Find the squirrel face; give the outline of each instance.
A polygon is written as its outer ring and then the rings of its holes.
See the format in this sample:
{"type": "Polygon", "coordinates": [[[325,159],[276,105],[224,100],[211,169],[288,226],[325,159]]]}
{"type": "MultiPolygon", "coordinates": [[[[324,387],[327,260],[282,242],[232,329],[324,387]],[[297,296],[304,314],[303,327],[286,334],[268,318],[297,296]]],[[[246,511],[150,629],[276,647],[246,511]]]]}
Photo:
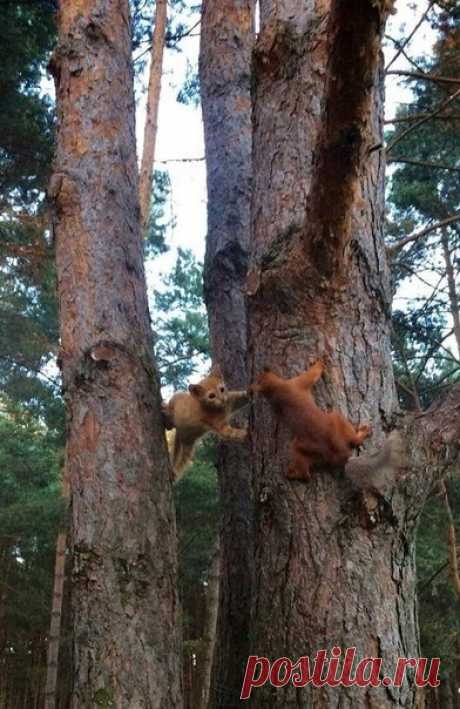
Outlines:
{"type": "Polygon", "coordinates": [[[227,390],[220,371],[219,367],[213,367],[209,375],[198,384],[193,384],[189,386],[189,391],[191,395],[198,399],[202,407],[210,411],[225,411],[228,399],[227,390]]]}

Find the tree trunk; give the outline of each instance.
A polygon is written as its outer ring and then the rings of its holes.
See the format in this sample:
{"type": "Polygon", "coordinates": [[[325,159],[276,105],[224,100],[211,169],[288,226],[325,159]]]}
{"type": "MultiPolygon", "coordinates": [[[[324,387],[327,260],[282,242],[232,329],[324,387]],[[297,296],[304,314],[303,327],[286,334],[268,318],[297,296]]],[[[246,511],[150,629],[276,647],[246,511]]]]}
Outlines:
{"type": "Polygon", "coordinates": [[[208,577],[208,584],[206,596],[206,612],[203,637],[204,647],[201,660],[202,668],[201,673],[201,690],[200,695],[201,709],[208,709],[210,697],[211,678],[216,637],[216,631],[219,600],[220,572],[220,546],[219,541],[216,544],[210,566],[208,577]]]}
{"type": "Polygon", "coordinates": [[[460,314],[455,275],[449,247],[449,240],[447,230],[443,227],[441,239],[443,250],[443,254],[445,262],[449,299],[449,304],[454,326],[453,328],[457,346],[457,353],[460,357],[460,314]]]}
{"type": "Polygon", "coordinates": [[[59,17],[59,43],[53,61],[57,87],[59,125],[56,164],[49,192],[55,203],[55,229],[61,333],[60,359],[68,418],[66,469],[71,489],[72,600],[74,643],[74,685],[72,706],[177,707],[182,706],[178,612],[176,589],[176,544],[171,475],[160,411],[159,381],[153,358],[139,222],[138,177],[135,149],[134,105],[128,0],[81,0],[77,3],[61,2],[59,17]]]}
{"type": "MultiPolygon", "coordinates": [[[[250,373],[253,380],[266,364],[284,376],[292,377],[320,356],[326,361],[326,374],[314,390],[319,405],[341,409],[354,423],[372,423],[373,437],[366,447],[377,448],[394,422],[397,409],[390,351],[390,280],[382,234],[384,165],[378,146],[382,139],[380,44],[384,21],[383,3],[359,0],[316,2],[299,0],[283,4],[266,0],[261,3],[261,30],[255,52],[253,242],[248,276],[250,373]]],[[[444,440],[440,422],[422,418],[426,430],[412,422],[405,435],[412,443],[414,470],[393,480],[384,495],[356,492],[341,471],[319,470],[308,483],[287,481],[290,436],[262,398],[255,399],[251,433],[256,518],[255,547],[255,580],[251,653],[271,658],[310,656],[323,649],[356,647],[357,657],[382,657],[384,675],[393,675],[397,657],[418,657],[414,540],[418,517],[439,466],[430,470],[422,441],[444,440]]],[[[334,688],[275,688],[268,683],[252,691],[252,707],[412,707],[416,702],[416,689],[406,680],[402,687],[334,688]]]]}
{"type": "Polygon", "coordinates": [[[167,0],[156,0],[154,26],[152,37],[149,80],[144,133],[143,153],[140,174],[139,189],[142,232],[147,228],[150,212],[152,188],[152,180],[154,172],[155,149],[157,132],[162,72],[167,16],[167,0]]]}
{"type": "MultiPolygon", "coordinates": [[[[203,112],[208,191],[208,230],[204,276],[205,298],[208,310],[213,360],[221,364],[227,384],[232,388],[247,387],[246,348],[247,334],[244,295],[242,289],[246,277],[250,230],[251,170],[251,58],[254,39],[253,14],[254,0],[205,0],[202,11],[200,63],[200,82],[203,112]]],[[[219,488],[222,512],[220,540],[221,558],[221,578],[218,623],[212,695],[216,708],[238,700],[249,648],[250,604],[253,570],[252,493],[248,444],[223,444],[219,445],[219,488]]]]}
{"type": "Polygon", "coordinates": [[[56,553],[54,573],[54,584],[52,602],[50,629],[48,641],[47,673],[45,699],[45,709],[54,709],[56,702],[57,674],[59,650],[62,609],[64,578],[65,556],[67,533],[61,530],[58,535],[56,546],[56,553]]]}

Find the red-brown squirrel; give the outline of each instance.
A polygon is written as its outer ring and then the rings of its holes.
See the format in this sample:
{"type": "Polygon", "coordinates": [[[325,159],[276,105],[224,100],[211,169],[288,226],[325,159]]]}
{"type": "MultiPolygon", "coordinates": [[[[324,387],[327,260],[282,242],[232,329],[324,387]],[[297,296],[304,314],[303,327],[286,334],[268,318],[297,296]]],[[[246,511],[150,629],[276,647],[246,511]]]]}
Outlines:
{"type": "Polygon", "coordinates": [[[357,428],[338,411],[323,412],[317,405],[310,390],[323,374],[324,364],[319,360],[306,371],[292,379],[284,379],[268,369],[259,375],[256,383],[249,388],[254,392],[259,392],[269,400],[280,420],[286,423],[293,435],[291,463],[286,476],[291,479],[309,479],[311,471],[311,466],[318,463],[336,466],[344,466],[352,454],[352,449],[360,446],[370,434],[372,428],[368,425],[362,425],[357,428]]]}
{"type": "Polygon", "coordinates": [[[208,375],[197,384],[190,385],[188,392],[176,392],[168,403],[163,405],[163,418],[166,429],[176,429],[168,438],[172,466],[177,480],[183,475],[186,467],[192,460],[195,445],[199,439],[208,432],[214,432],[224,439],[233,440],[243,440],[246,436],[246,430],[233,427],[229,425],[229,421],[233,414],[248,403],[249,399],[246,391],[227,391],[219,365],[214,365],[208,375]]]}

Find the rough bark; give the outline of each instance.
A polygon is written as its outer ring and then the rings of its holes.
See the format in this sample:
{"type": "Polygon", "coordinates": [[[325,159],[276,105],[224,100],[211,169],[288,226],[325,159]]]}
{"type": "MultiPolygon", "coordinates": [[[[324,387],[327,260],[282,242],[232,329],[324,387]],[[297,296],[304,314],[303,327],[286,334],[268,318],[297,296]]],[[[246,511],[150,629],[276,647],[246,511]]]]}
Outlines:
{"type": "Polygon", "coordinates": [[[138,181],[135,147],[134,105],[128,0],[81,0],[61,3],[59,15],[59,42],[53,61],[57,90],[59,127],[55,168],[49,191],[54,202],[61,340],[60,359],[68,418],[66,470],[71,490],[72,601],[74,644],[74,684],[72,706],[181,707],[179,629],[177,620],[175,523],[170,470],[160,412],[159,381],[153,358],[139,222],[138,181]]]}
{"type": "Polygon", "coordinates": [[[45,709],[54,709],[56,704],[57,677],[62,609],[64,578],[65,556],[67,533],[64,531],[60,531],[57,538],[54,574],[54,582],[51,612],[50,630],[48,640],[47,671],[45,698],[45,709]]]}
{"type": "MultiPolygon", "coordinates": [[[[251,175],[251,56],[254,39],[253,16],[254,0],[204,0],[201,27],[200,80],[204,126],[208,192],[208,228],[204,277],[205,297],[208,310],[213,360],[221,364],[226,382],[233,389],[247,386],[246,351],[246,317],[243,287],[246,278],[250,225],[251,175]]],[[[221,533],[221,579],[218,624],[212,695],[216,708],[238,700],[249,647],[250,602],[253,568],[252,498],[249,451],[247,444],[220,444],[219,453],[219,487],[222,504],[221,533]]]]}
{"type": "MultiPolygon", "coordinates": [[[[382,234],[384,166],[378,146],[382,136],[380,39],[385,17],[383,3],[359,0],[295,1],[283,4],[266,0],[261,3],[261,30],[255,52],[253,239],[247,285],[250,371],[252,380],[266,365],[291,378],[319,356],[326,360],[327,372],[315,389],[319,404],[339,408],[355,423],[372,422],[373,436],[366,448],[373,450],[381,446],[385,433],[396,424],[397,407],[390,353],[390,280],[382,234]]],[[[255,505],[255,577],[251,653],[274,658],[312,656],[320,649],[356,647],[357,657],[382,657],[384,674],[393,674],[397,657],[418,657],[414,540],[418,517],[434,479],[441,471],[440,456],[450,450],[441,422],[432,415],[406,423],[405,438],[412,454],[411,471],[399,472],[384,496],[356,491],[341,471],[321,470],[307,483],[287,481],[285,477],[289,457],[288,434],[261,398],[254,401],[251,431],[255,505]]],[[[400,688],[295,688],[290,685],[278,690],[269,685],[253,690],[252,707],[412,707],[416,701],[416,691],[408,681],[400,688]]]]}
{"type": "Polygon", "coordinates": [[[144,135],[143,151],[140,174],[139,188],[142,232],[147,228],[150,212],[152,188],[152,180],[154,172],[155,149],[157,132],[163,60],[167,19],[167,0],[156,0],[154,26],[152,37],[152,43],[149,78],[144,135]]]}
{"type": "Polygon", "coordinates": [[[200,709],[208,709],[210,698],[210,692],[213,661],[215,647],[219,597],[220,575],[220,545],[218,540],[215,547],[208,575],[208,586],[206,596],[206,615],[203,635],[204,649],[202,660],[203,665],[200,698],[200,709]]]}

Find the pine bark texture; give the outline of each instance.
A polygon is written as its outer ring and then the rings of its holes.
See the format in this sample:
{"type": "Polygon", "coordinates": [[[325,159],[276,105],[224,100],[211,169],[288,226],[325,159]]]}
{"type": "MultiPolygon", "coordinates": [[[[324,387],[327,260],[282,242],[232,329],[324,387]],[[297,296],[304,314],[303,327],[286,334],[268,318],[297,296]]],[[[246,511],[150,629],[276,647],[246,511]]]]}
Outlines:
{"type": "Polygon", "coordinates": [[[152,43],[149,78],[144,135],[143,151],[140,174],[139,188],[142,232],[146,229],[149,220],[152,190],[152,181],[154,172],[155,149],[158,124],[158,118],[165,39],[167,19],[167,0],[156,0],[154,26],[152,37],[152,43]]]}
{"type": "MultiPolygon", "coordinates": [[[[380,42],[387,8],[377,1],[343,0],[275,2],[264,0],[261,4],[261,29],[255,50],[252,245],[248,276],[249,372],[253,380],[266,364],[284,376],[293,377],[320,356],[326,361],[326,374],[314,390],[320,406],[338,408],[356,423],[372,422],[373,436],[365,448],[375,451],[398,419],[391,360],[390,339],[391,286],[382,233],[384,163],[378,145],[382,139],[382,114],[380,42]]],[[[285,475],[289,458],[289,435],[261,397],[255,400],[251,428],[255,507],[255,587],[252,602],[252,653],[270,658],[311,656],[321,649],[356,647],[357,657],[382,657],[384,674],[392,676],[398,657],[419,657],[415,580],[414,540],[418,517],[436,476],[440,474],[440,461],[458,427],[454,416],[449,432],[433,416],[406,422],[405,439],[412,457],[409,471],[400,470],[384,495],[361,494],[339,471],[323,470],[306,483],[287,481],[285,475]]],[[[254,707],[376,708],[416,706],[417,692],[409,681],[400,688],[275,688],[268,684],[253,691],[250,704],[254,707]]],[[[458,454],[450,448],[451,465],[458,454]]]]}
{"type": "MultiPolygon", "coordinates": [[[[243,286],[246,278],[250,231],[251,171],[252,132],[251,119],[251,62],[254,39],[253,14],[254,0],[205,0],[202,10],[200,64],[200,80],[204,127],[208,193],[208,229],[204,275],[205,297],[208,310],[213,360],[221,364],[227,385],[231,388],[244,389],[248,385],[246,362],[247,327],[243,286]]],[[[219,611],[211,706],[222,707],[239,695],[249,648],[250,603],[253,574],[252,490],[251,486],[249,448],[247,444],[222,444],[219,448],[219,487],[222,504],[221,533],[221,573],[219,611]]]]}
{"type": "Polygon", "coordinates": [[[176,544],[171,475],[160,413],[159,381],[153,358],[140,232],[129,11],[128,0],[82,0],[60,3],[59,42],[52,64],[56,78],[59,122],[55,171],[48,191],[55,204],[55,230],[61,329],[60,359],[68,418],[66,470],[71,490],[72,603],[74,642],[74,688],[72,706],[161,707],[181,707],[180,639],[176,590],[176,544]]]}

